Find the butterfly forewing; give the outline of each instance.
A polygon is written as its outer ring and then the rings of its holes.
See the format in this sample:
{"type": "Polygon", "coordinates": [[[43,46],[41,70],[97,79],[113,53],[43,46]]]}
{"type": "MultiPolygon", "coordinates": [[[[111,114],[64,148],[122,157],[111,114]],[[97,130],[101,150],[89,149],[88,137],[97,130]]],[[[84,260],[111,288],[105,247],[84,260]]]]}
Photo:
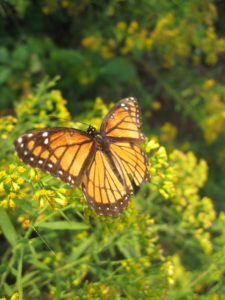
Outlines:
{"type": "Polygon", "coordinates": [[[77,186],[81,183],[83,174],[85,169],[89,164],[93,155],[94,149],[94,143],[92,138],[85,132],[74,129],[57,127],[55,128],[47,128],[39,130],[35,130],[21,136],[15,141],[15,147],[19,157],[21,158],[23,162],[33,167],[41,169],[43,171],[48,172],[73,186],[77,186]]]}
{"type": "Polygon", "coordinates": [[[144,142],[145,139],[143,134],[140,130],[141,122],[141,114],[138,103],[135,98],[131,97],[130,98],[126,98],[119,101],[109,112],[104,119],[102,123],[101,130],[101,134],[112,139],[118,139],[126,141],[137,142],[137,143],[144,142]]]}

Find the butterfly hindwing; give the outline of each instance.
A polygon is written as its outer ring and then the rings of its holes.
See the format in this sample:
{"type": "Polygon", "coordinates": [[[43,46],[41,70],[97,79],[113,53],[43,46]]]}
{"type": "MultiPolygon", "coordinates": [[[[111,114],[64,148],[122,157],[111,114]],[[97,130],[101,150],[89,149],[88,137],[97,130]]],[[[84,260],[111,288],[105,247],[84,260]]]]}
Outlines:
{"type": "Polygon", "coordinates": [[[128,204],[130,196],[132,193],[132,187],[124,184],[123,179],[113,163],[107,153],[97,149],[94,158],[90,166],[86,172],[82,185],[83,192],[89,205],[94,209],[96,213],[101,215],[108,216],[112,216],[117,217],[128,204]]]}
{"type": "Polygon", "coordinates": [[[131,97],[130,98],[126,98],[119,101],[108,113],[104,119],[102,123],[100,131],[102,135],[104,135],[109,138],[114,139],[139,143],[144,142],[145,139],[143,134],[140,130],[141,122],[141,114],[139,106],[135,98],[131,97]]]}
{"type": "Polygon", "coordinates": [[[118,170],[121,170],[121,172],[126,174],[126,176],[130,175],[133,179],[136,185],[139,186],[144,180],[145,182],[149,181],[149,173],[147,167],[148,163],[147,158],[143,150],[137,144],[126,142],[114,142],[116,143],[111,143],[109,147],[116,165],[117,165],[118,170]]]}
{"type": "Polygon", "coordinates": [[[51,173],[52,175],[73,186],[77,186],[81,183],[83,174],[85,169],[88,166],[93,155],[94,147],[94,142],[87,133],[79,130],[60,127],[56,127],[54,128],[48,128],[32,131],[19,137],[15,142],[15,147],[18,154],[22,161],[32,167],[41,169],[43,171],[51,173]]]}

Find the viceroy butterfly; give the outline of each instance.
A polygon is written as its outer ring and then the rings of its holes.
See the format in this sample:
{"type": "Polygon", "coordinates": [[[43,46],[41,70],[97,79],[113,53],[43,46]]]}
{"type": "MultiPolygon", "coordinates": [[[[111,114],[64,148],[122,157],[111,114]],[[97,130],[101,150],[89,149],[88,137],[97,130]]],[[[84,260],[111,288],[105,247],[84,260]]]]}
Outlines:
{"type": "Polygon", "coordinates": [[[148,162],[145,154],[138,144],[144,142],[145,138],[139,129],[141,125],[141,114],[138,103],[135,98],[131,97],[120,100],[108,113],[104,118],[99,133],[94,127],[89,126],[87,132],[71,128],[57,127],[34,130],[21,136],[14,142],[17,153],[21,160],[32,167],[37,168],[49,173],[74,187],[81,184],[84,195],[89,205],[94,209],[97,214],[107,216],[118,216],[128,204],[130,196],[133,192],[132,179],[137,187],[144,181],[149,181],[149,174],[147,168],[148,162]]]}

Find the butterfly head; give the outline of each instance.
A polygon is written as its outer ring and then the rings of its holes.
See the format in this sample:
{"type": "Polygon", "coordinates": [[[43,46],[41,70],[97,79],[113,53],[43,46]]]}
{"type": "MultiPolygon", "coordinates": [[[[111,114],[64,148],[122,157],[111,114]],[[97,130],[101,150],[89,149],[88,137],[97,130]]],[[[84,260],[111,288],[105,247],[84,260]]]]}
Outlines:
{"type": "Polygon", "coordinates": [[[89,126],[87,130],[87,133],[92,136],[95,136],[97,132],[96,128],[90,125],[89,126]]]}

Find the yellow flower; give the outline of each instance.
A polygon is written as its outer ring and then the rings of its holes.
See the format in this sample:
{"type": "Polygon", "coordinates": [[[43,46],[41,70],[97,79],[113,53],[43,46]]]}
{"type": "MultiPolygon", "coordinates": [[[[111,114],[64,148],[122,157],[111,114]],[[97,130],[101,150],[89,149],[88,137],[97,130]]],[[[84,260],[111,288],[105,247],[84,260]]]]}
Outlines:
{"type": "Polygon", "coordinates": [[[24,173],[26,170],[27,169],[21,166],[20,165],[17,169],[19,173],[24,173]]]}
{"type": "Polygon", "coordinates": [[[89,78],[86,76],[80,78],[80,83],[83,85],[87,85],[89,82],[89,78]]]}
{"type": "Polygon", "coordinates": [[[128,28],[128,33],[132,34],[137,30],[139,25],[138,25],[137,21],[134,20],[133,22],[132,20],[128,28]]]}
{"type": "Polygon", "coordinates": [[[64,7],[68,7],[70,3],[70,2],[66,0],[62,0],[64,1],[61,1],[61,6],[64,7]]]}
{"type": "Polygon", "coordinates": [[[216,81],[213,79],[209,79],[205,81],[203,87],[206,89],[208,89],[212,87],[216,84],[216,81]]]}
{"type": "Polygon", "coordinates": [[[16,167],[16,165],[12,164],[9,165],[9,170],[11,171],[15,169],[16,167]]]}
{"type": "Polygon", "coordinates": [[[166,122],[161,128],[162,133],[161,133],[160,137],[162,141],[166,142],[170,142],[174,140],[176,138],[177,134],[177,128],[175,126],[168,122],[166,122]]]}
{"type": "Polygon", "coordinates": [[[121,48],[120,52],[122,53],[120,54],[126,54],[130,53],[133,47],[133,41],[131,37],[127,37],[125,41],[125,46],[121,48]]]}
{"type": "Polygon", "coordinates": [[[5,191],[4,187],[4,183],[2,181],[0,184],[0,193],[4,193],[5,191]]]}
{"type": "Polygon", "coordinates": [[[43,13],[45,14],[49,14],[50,12],[50,11],[49,7],[46,6],[42,8],[43,13]]]}
{"type": "Polygon", "coordinates": [[[115,56],[114,55],[113,53],[108,46],[104,46],[102,47],[101,48],[100,53],[103,58],[108,59],[110,59],[115,56]]]}
{"type": "Polygon", "coordinates": [[[158,144],[154,139],[151,139],[147,144],[146,148],[146,152],[150,152],[152,150],[158,149],[160,145],[159,146],[159,142],[158,144]]]}
{"type": "Polygon", "coordinates": [[[152,105],[152,109],[155,110],[159,110],[161,107],[161,103],[158,101],[153,101],[152,105]]]}
{"type": "Polygon", "coordinates": [[[116,24],[118,25],[116,25],[119,30],[124,31],[126,30],[127,26],[127,24],[123,21],[121,21],[116,24]]]}
{"type": "Polygon", "coordinates": [[[90,37],[83,38],[81,42],[82,46],[92,51],[96,50],[99,46],[100,45],[100,41],[99,38],[98,38],[94,36],[88,36],[90,37]]]}
{"type": "Polygon", "coordinates": [[[154,41],[152,41],[154,40],[150,38],[146,38],[145,41],[145,47],[147,50],[151,50],[153,46],[154,41]]]}
{"type": "Polygon", "coordinates": [[[20,178],[17,179],[17,184],[22,185],[24,183],[24,179],[20,177],[20,178]]]}
{"type": "Polygon", "coordinates": [[[0,171],[0,178],[4,176],[6,176],[6,172],[4,171],[0,171]]]}
{"type": "Polygon", "coordinates": [[[11,296],[10,300],[17,300],[19,298],[19,294],[18,293],[15,293],[11,296]]]}

